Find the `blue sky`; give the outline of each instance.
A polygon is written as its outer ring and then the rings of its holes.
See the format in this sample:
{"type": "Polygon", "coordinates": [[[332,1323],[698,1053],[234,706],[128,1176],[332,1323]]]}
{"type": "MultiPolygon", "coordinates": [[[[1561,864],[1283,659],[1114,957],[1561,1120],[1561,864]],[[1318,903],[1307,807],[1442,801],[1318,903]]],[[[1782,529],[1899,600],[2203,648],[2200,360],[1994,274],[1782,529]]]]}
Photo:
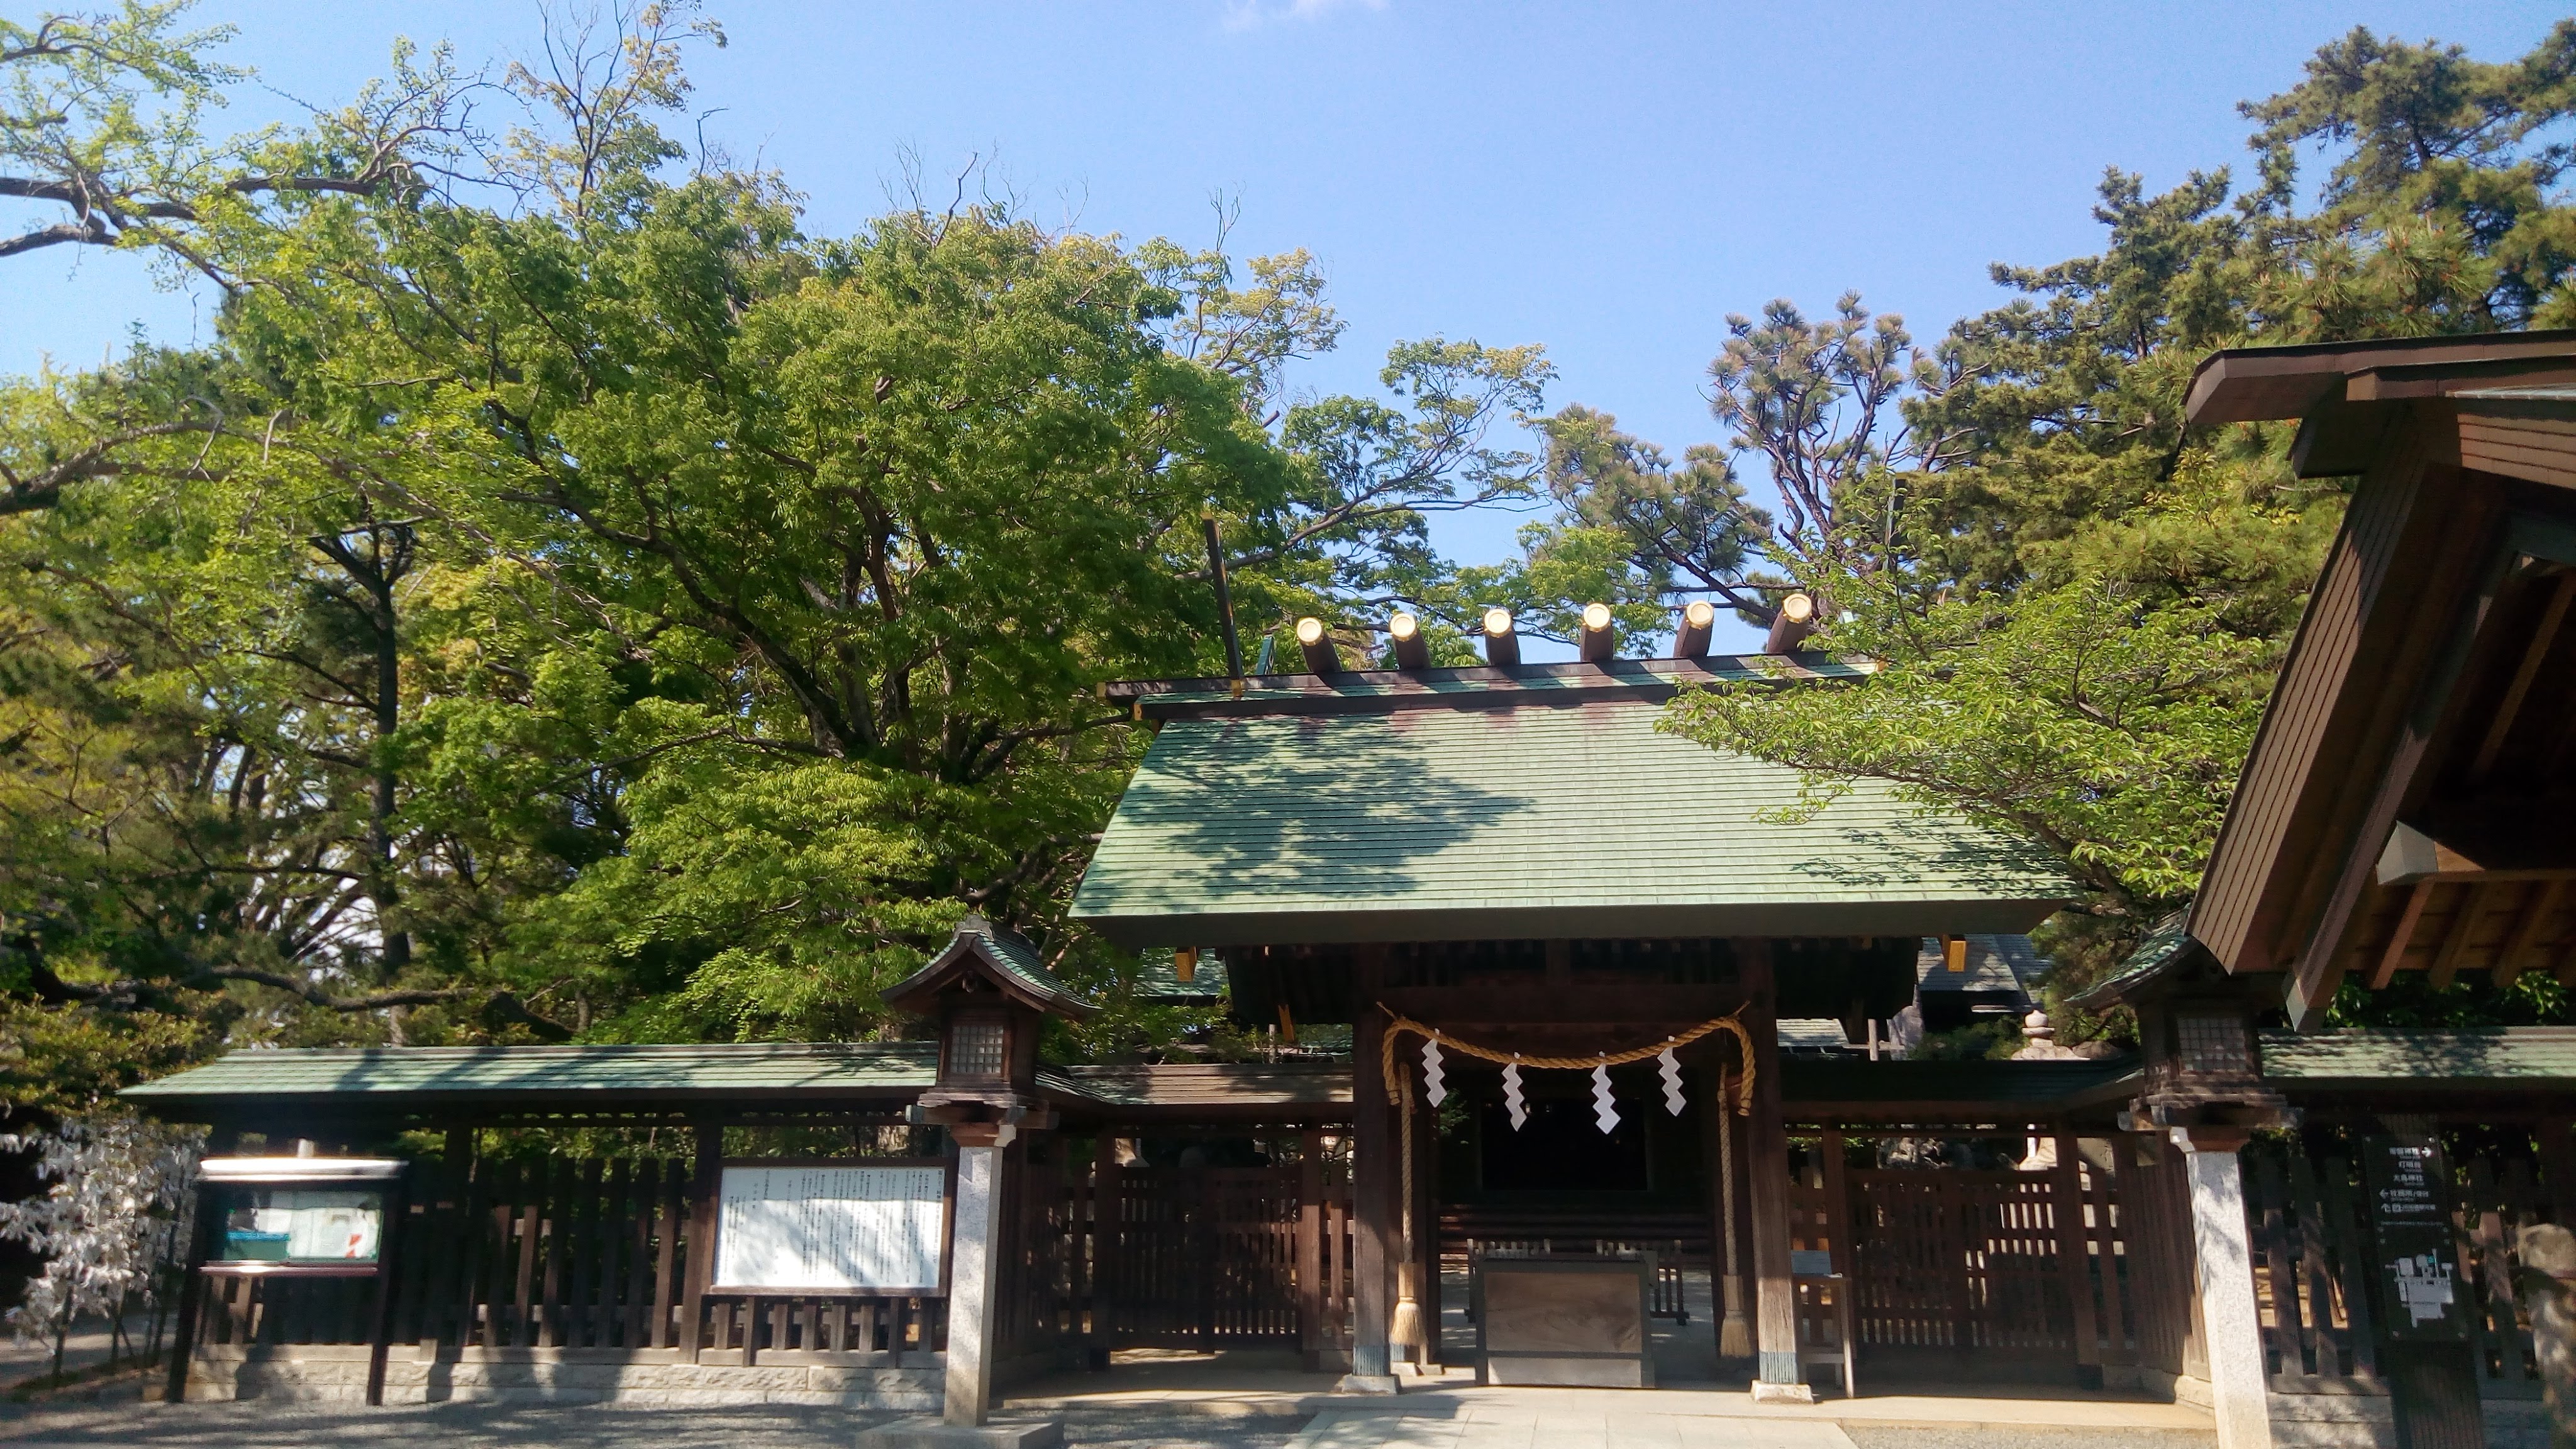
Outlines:
{"type": "MultiPolygon", "coordinates": [[[[1549,401],[1602,407],[1672,452],[1717,436],[1699,389],[1728,315],[1785,295],[1815,313],[1852,287],[1927,338],[1997,300],[1988,262],[2046,263],[2097,249],[2091,194],[2106,164],[2142,172],[2153,189],[2246,157],[2235,103],[2288,87],[2313,49],[2353,26],[2462,43],[2483,60],[2519,56],[2565,10],[2522,2],[2060,5],[1628,3],[1581,5],[1345,0],[1165,0],[1161,3],[734,4],[712,6],[732,44],[691,58],[707,137],[778,169],[809,198],[811,230],[848,232],[884,206],[907,148],[935,173],[982,155],[1040,219],[1203,245],[1214,237],[1211,194],[1239,201],[1238,254],[1307,247],[1323,262],[1349,329],[1339,353],[1298,369],[1291,386],[1320,392],[1367,389],[1388,343],[1432,334],[1547,345],[1561,374],[1549,401]]],[[[531,3],[209,0],[198,18],[240,27],[230,54],[282,93],[332,105],[381,68],[392,38],[451,39],[467,62],[529,51],[539,20],[531,3]]],[[[57,250],[0,262],[0,373],[92,362],[139,325],[163,341],[187,340],[207,301],[155,290],[138,258],[57,250]]],[[[1445,522],[1443,547],[1471,560],[1508,552],[1516,517],[1445,522]]],[[[247,91],[223,120],[246,125],[288,112],[278,95],[247,91]]]]}

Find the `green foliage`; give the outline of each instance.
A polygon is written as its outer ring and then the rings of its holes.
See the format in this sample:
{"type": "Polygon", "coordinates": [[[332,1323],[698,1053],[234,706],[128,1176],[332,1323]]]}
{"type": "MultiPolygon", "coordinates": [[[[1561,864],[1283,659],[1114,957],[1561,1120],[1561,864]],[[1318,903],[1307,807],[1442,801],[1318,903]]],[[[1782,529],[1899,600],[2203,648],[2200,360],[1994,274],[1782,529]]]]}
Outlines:
{"type": "MultiPolygon", "coordinates": [[[[2046,267],[1995,266],[1994,280],[2020,294],[1915,354],[1891,322],[1863,331],[1856,301],[1819,327],[1776,305],[1761,329],[1738,321],[1716,377],[1734,458],[1760,457],[1793,526],[1754,540],[1761,557],[1829,602],[1817,644],[1881,661],[1864,685],[1835,691],[1740,687],[1675,700],[1667,728],[1805,770],[1811,805],[1864,774],[1893,780],[1918,801],[2015,828],[2052,847],[2088,889],[2083,905],[2042,932],[2060,964],[2048,991],[2057,1002],[2117,962],[2148,923],[2196,888],[2278,666],[2343,508],[2337,489],[2290,478],[2279,426],[2188,435],[2182,409],[2191,369],[2220,346],[2513,327],[2565,318],[2576,216],[2562,191],[2569,150],[2550,138],[2576,99],[2576,23],[2565,23],[2519,62],[2479,64],[2454,47],[2392,43],[2359,30],[2318,52],[2296,88],[2248,107],[2261,176],[2245,191],[2219,169],[2152,197],[2131,174],[2108,172],[2095,214],[2109,232],[2104,252],[2046,267]],[[2335,157],[2310,204],[2298,171],[2312,145],[2335,157]],[[1893,410],[1905,430],[1882,448],[1860,420],[1893,410]],[[1790,542],[1802,523],[1818,546],[1790,542]]],[[[1593,465],[1573,510],[1633,493],[1636,470],[1593,465]]],[[[2536,986],[2505,1002],[2453,1002],[2441,1009],[2517,1017],[2555,1010],[2536,986]]],[[[1605,449],[1576,427],[1568,457],[1621,459],[1650,451],[1631,440],[1605,449]]],[[[2063,1017],[2071,1038],[2121,1025],[2063,1017]]]]}
{"type": "Polygon", "coordinates": [[[1944,1061],[2010,1060],[2026,1045],[2018,1019],[2008,1018],[1978,1022],[1925,1036],[1908,1055],[1911,1060],[1944,1061]]]}
{"type": "MultiPolygon", "coordinates": [[[[1424,339],[1389,354],[1385,398],[1277,399],[1282,363],[1332,346],[1341,329],[1303,252],[1236,263],[1224,254],[1044,230],[1002,206],[903,206],[848,237],[810,237],[781,178],[705,164],[683,176],[658,121],[686,99],[685,46],[723,40],[689,5],[659,5],[547,36],[548,64],[506,74],[525,121],[499,138],[463,130],[444,56],[300,130],[209,142],[196,122],[233,74],[194,63],[222,33],[179,34],[166,8],[116,22],[162,51],[103,60],[109,82],[176,108],[116,112],[194,169],[156,179],[48,157],[43,127],[124,124],[105,111],[10,125],[30,185],[101,186],[136,200],[120,243],[154,248],[231,286],[214,346],[0,386],[0,951],[11,1101],[69,1103],[227,1043],[852,1038],[902,1032],[878,1002],[972,907],[1032,934],[1053,968],[1109,999],[1104,1018],[1052,1049],[1139,1056],[1208,1021],[1132,1001],[1132,962],[1066,924],[1064,901],[1144,742],[1095,692],[1103,680],[1220,668],[1202,517],[1214,518],[1248,631],[1307,612],[1341,619],[1459,591],[1426,542],[1423,513],[1528,493],[1537,463],[1499,435],[1539,408],[1549,369],[1540,349],[1424,339]]],[[[89,62],[65,50],[15,62],[60,80],[89,62]]]]}

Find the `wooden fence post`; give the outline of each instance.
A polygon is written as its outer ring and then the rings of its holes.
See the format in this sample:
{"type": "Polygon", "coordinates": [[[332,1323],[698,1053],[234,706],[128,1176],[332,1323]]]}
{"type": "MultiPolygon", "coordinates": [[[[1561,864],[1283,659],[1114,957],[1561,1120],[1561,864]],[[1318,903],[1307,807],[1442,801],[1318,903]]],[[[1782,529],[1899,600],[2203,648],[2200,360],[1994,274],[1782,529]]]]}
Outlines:
{"type": "MultiPolygon", "coordinates": [[[[2098,1390],[2103,1384],[2103,1355],[2100,1346],[2085,1200],[2081,1185],[2082,1167],[2078,1151],[2078,1139],[2060,1125],[2053,1134],[2056,1162],[2050,1184],[2051,1209],[2069,1311],[2078,1386],[2098,1390]]],[[[2103,1270],[2108,1273],[2112,1266],[2106,1258],[2103,1270]]]]}
{"type": "Polygon", "coordinates": [[[685,1240],[687,1260],[679,1326],[680,1342],[691,1363],[699,1362],[703,1339],[702,1323],[705,1291],[711,1283],[714,1266],[714,1243],[721,1179],[723,1128],[716,1123],[701,1121],[695,1128],[695,1153],[690,1194],[688,1227],[685,1240]]]}
{"type": "Polygon", "coordinates": [[[1300,1347],[1305,1371],[1312,1373],[1322,1370],[1324,1252],[1323,1133],[1311,1127],[1300,1132],[1299,1195],[1295,1273],[1297,1281],[1300,1347]]]}

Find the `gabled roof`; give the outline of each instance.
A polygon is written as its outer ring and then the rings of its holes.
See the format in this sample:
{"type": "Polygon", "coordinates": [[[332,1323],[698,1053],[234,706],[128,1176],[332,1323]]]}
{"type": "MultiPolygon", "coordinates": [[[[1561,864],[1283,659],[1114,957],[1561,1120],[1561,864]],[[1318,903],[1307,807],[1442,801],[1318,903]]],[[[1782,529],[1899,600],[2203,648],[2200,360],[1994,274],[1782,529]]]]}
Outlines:
{"type": "Polygon", "coordinates": [[[2505,985],[2526,971],[2576,971],[2576,848],[2546,828],[2576,797],[2576,509],[2576,330],[2225,351],[2196,373],[2188,411],[2192,425],[2300,416],[2291,461],[2301,476],[2359,475],[2337,537],[2308,601],[2195,896],[2189,932],[2230,973],[2284,973],[2293,1022],[2314,1027],[2348,975],[2378,990],[2402,971],[2424,971],[2437,989],[2472,971],[2505,985]]]}
{"type": "Polygon", "coordinates": [[[2569,380],[2570,358],[2576,358],[2576,329],[2239,348],[2215,352],[2196,367],[2186,403],[2187,417],[2193,426],[2300,417],[2326,403],[2393,401],[2411,397],[2451,395],[2510,383],[2518,377],[2541,383],[2569,380]]]}
{"type": "Polygon", "coordinates": [[[2030,842],[1904,801],[1884,782],[1861,780],[1836,801],[1805,814],[1797,770],[1716,751],[1656,729],[1662,711],[1646,701],[1600,701],[1573,705],[1173,720],[1163,728],[1127,789],[1078,890],[1073,914],[1130,949],[1159,944],[1235,945],[1502,939],[1906,935],[2027,930],[2075,894],[2065,874],[2030,842]]]}
{"type": "Polygon", "coordinates": [[[996,927],[976,913],[961,918],[950,944],[926,966],[882,993],[886,1005],[900,1011],[928,1012],[936,995],[970,974],[980,975],[1033,1010],[1062,1014],[1077,1021],[1089,1019],[1099,1008],[1074,994],[1045,969],[1035,949],[1018,935],[996,927]]]}
{"type": "Polygon", "coordinates": [[[2141,991],[2171,976],[2198,958],[2206,958],[2206,950],[2188,932],[2188,911],[2176,911],[2160,919],[2113,972],[2071,999],[2071,1004],[2086,1010],[2099,1010],[2118,1003],[2134,1003],[2141,991]]]}

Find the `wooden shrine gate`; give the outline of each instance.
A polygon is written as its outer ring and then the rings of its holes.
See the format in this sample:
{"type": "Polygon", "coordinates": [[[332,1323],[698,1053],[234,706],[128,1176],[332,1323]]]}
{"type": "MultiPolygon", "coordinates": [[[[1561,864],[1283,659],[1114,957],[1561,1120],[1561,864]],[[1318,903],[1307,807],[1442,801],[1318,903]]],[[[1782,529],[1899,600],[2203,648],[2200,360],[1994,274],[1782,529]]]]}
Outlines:
{"type": "Polygon", "coordinates": [[[1319,1151],[1313,1160],[1255,1167],[1160,1168],[1087,1161],[1031,1180],[1022,1299],[1040,1336],[1081,1339],[1101,1352],[1120,1347],[1265,1347],[1297,1349],[1315,1366],[1348,1360],[1354,1249],[1346,1163],[1324,1161],[1319,1151]]]}

